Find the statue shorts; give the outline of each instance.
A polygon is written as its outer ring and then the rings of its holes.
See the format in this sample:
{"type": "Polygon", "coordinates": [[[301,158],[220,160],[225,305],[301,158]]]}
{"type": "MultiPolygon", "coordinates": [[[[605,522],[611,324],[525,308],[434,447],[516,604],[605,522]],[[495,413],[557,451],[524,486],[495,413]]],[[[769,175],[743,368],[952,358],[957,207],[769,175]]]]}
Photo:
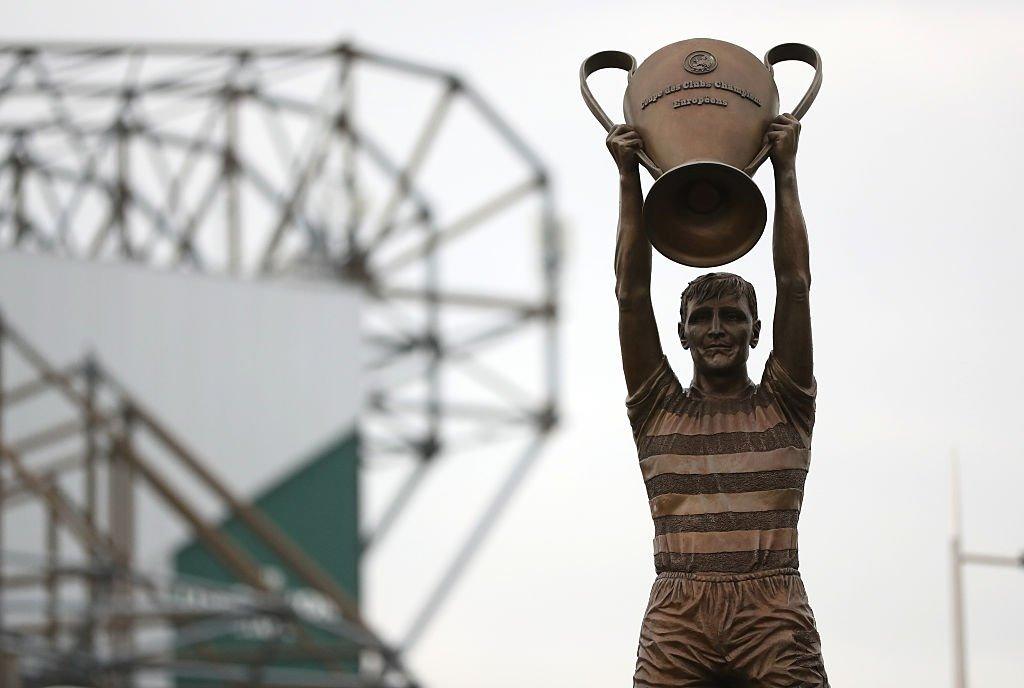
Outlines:
{"type": "Polygon", "coordinates": [[[795,569],[775,569],[741,574],[695,573],[668,571],[659,573],[653,584],[641,630],[633,688],[828,688],[815,621],[801,578],[795,569]]]}

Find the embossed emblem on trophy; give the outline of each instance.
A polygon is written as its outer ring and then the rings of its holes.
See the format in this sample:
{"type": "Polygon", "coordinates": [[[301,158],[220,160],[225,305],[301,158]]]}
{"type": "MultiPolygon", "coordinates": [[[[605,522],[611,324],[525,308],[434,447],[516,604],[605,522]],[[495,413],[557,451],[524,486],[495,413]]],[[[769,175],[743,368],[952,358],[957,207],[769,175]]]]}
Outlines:
{"type": "Polygon", "coordinates": [[[615,125],[593,97],[587,81],[591,74],[606,67],[627,70],[629,78],[623,101],[624,121],[635,128],[645,144],[640,160],[655,178],[643,206],[643,227],[652,245],[670,260],[695,267],[711,267],[726,264],[746,254],[759,241],[767,221],[767,206],[752,176],[770,153],[762,138],[769,124],[779,112],[779,92],[773,77],[773,66],[782,61],[799,60],[816,69],[812,84],[791,113],[798,119],[804,115],[819,92],[822,76],[820,55],[811,47],[795,43],[782,44],[768,51],[763,62],[743,48],[724,41],[700,38],[677,42],[657,50],[638,67],[634,57],[621,51],[603,51],[586,58],[580,68],[581,91],[588,107],[607,131],[615,125]]]}

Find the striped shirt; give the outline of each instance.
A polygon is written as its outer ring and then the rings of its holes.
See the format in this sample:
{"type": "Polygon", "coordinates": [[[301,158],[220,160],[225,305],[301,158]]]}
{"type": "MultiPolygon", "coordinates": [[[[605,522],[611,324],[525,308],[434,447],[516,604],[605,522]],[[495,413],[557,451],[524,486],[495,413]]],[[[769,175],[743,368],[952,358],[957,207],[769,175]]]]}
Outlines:
{"type": "Polygon", "coordinates": [[[804,484],[810,460],[810,444],[814,418],[816,385],[806,388],[796,384],[773,355],[769,356],[760,385],[751,384],[741,396],[725,399],[706,397],[694,388],[683,389],[663,355],[656,370],[626,402],[655,527],[654,552],[656,571],[713,572],[737,573],[798,566],[797,529],[804,484]]]}

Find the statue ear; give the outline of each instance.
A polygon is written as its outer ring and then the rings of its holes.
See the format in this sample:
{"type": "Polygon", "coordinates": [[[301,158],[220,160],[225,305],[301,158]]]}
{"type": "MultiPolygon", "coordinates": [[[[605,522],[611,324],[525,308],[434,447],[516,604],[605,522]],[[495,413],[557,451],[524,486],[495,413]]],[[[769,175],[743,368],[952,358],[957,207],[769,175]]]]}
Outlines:
{"type": "Polygon", "coordinates": [[[759,340],[761,329],[761,321],[757,320],[754,324],[752,330],[750,341],[750,347],[755,348],[759,340]]]}
{"type": "Polygon", "coordinates": [[[684,331],[684,325],[681,321],[677,326],[680,343],[684,349],[689,349],[689,345],[685,337],[684,331]]]}

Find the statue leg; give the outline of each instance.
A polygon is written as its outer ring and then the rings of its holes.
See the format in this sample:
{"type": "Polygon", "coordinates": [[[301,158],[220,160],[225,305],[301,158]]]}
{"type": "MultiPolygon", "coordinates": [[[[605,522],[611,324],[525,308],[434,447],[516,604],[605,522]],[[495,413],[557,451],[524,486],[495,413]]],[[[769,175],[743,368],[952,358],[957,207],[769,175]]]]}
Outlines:
{"type": "Polygon", "coordinates": [[[654,581],[641,628],[633,684],[635,688],[717,688],[728,684],[719,681],[726,663],[717,638],[718,597],[712,588],[715,584],[691,579],[683,575],[661,573],[654,581]]]}
{"type": "Polygon", "coordinates": [[[740,685],[762,688],[828,688],[829,684],[823,663],[819,637],[803,583],[796,570],[788,573],[751,579],[738,583],[736,605],[729,618],[726,637],[727,659],[730,670],[741,677],[740,685]]]}

